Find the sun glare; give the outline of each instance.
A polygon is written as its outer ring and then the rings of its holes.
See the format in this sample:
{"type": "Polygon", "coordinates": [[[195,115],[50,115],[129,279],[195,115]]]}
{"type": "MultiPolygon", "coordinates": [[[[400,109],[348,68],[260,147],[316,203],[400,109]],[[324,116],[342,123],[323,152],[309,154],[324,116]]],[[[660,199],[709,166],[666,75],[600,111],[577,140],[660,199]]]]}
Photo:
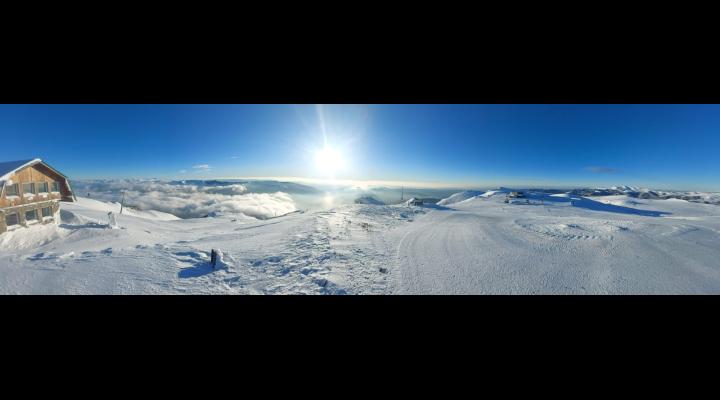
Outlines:
{"type": "Polygon", "coordinates": [[[333,175],[344,167],[345,164],[342,155],[336,150],[327,146],[316,152],[315,158],[316,166],[319,172],[326,174],[333,175]]]}

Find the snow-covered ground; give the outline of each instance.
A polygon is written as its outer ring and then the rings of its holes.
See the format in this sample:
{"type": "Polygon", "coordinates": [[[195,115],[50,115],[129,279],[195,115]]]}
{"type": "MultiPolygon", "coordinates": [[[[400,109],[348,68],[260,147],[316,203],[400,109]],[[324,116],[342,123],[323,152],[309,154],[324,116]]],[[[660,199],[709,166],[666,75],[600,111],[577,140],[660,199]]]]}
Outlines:
{"type": "Polygon", "coordinates": [[[644,200],[620,196],[581,198],[564,195],[534,194],[523,204],[522,200],[510,205],[502,202],[503,196],[478,197],[453,205],[451,209],[433,211],[409,226],[396,232],[398,238],[395,293],[461,294],[482,293],[555,294],[613,294],[720,293],[720,206],[692,203],[682,200],[644,200]]]}
{"type": "Polygon", "coordinates": [[[388,293],[388,254],[393,254],[392,243],[387,243],[384,233],[406,223],[425,211],[397,207],[366,205],[348,205],[325,211],[291,213],[282,217],[260,220],[235,214],[208,218],[178,219],[168,214],[158,212],[125,210],[122,215],[115,215],[120,229],[109,229],[107,211],[119,212],[119,205],[78,197],[78,203],[61,203],[61,223],[14,230],[0,236],[0,293],[146,294],[169,293],[283,294],[288,293],[319,294],[388,293]],[[226,269],[213,270],[209,263],[212,248],[223,250],[226,269]]]}
{"type": "Polygon", "coordinates": [[[78,203],[61,203],[60,224],[18,229],[0,235],[0,293],[199,294],[403,294],[540,293],[557,294],[652,293],[720,293],[720,206],[675,199],[642,199],[625,195],[590,197],[561,194],[529,193],[529,198],[504,204],[505,191],[460,194],[442,205],[422,207],[399,205],[345,204],[322,210],[292,212],[284,216],[262,220],[239,214],[212,213],[213,217],[180,219],[164,212],[127,209],[117,216],[118,230],[107,227],[108,211],[119,212],[119,204],[78,197],[78,203]],[[222,250],[225,269],[213,270],[208,261],[213,248],[222,250]]]}

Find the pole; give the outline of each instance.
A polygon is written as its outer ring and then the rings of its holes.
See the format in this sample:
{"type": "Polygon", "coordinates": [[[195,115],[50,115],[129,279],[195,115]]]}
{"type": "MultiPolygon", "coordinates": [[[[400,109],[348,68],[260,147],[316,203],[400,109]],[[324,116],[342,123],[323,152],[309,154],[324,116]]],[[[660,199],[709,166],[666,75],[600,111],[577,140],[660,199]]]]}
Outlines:
{"type": "Polygon", "coordinates": [[[124,197],[125,191],[122,192],[121,206],[120,210],[120,214],[122,214],[124,201],[124,197]]]}

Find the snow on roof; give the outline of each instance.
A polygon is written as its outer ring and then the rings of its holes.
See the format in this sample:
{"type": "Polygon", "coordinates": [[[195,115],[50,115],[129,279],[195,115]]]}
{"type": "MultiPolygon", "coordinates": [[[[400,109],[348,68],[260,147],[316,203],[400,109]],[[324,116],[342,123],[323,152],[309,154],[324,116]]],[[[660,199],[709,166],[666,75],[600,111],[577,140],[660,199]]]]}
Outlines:
{"type": "Polygon", "coordinates": [[[30,159],[26,160],[20,160],[16,161],[0,162],[0,183],[3,183],[8,180],[10,175],[11,175],[18,170],[23,168],[27,166],[42,161],[39,159],[30,159]]]}

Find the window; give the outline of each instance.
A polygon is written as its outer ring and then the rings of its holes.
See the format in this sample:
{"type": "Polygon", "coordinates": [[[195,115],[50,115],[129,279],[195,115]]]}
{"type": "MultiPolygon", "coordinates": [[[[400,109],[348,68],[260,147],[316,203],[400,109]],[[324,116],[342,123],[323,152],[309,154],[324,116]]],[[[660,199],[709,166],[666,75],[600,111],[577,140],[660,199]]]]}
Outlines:
{"type": "Polygon", "coordinates": [[[45,207],[43,208],[42,209],[42,217],[50,217],[52,216],[52,212],[51,207],[45,207]]]}
{"type": "Polygon", "coordinates": [[[47,193],[48,191],[48,183],[46,182],[42,182],[38,183],[38,192],[41,193],[47,193]]]}
{"type": "Polygon", "coordinates": [[[17,196],[19,195],[19,191],[18,184],[14,184],[12,185],[6,186],[6,196],[17,196]]]}
{"type": "Polygon", "coordinates": [[[19,220],[17,212],[12,214],[9,214],[5,216],[5,221],[7,226],[19,225],[19,220]]]}
{"type": "Polygon", "coordinates": [[[34,194],[36,193],[35,188],[35,184],[33,183],[24,183],[23,186],[23,193],[26,193],[24,194],[30,193],[34,194]]]}
{"type": "Polygon", "coordinates": [[[55,192],[59,192],[59,185],[57,181],[53,181],[52,184],[52,191],[55,192]]]}
{"type": "Polygon", "coordinates": [[[26,221],[38,220],[37,219],[37,210],[32,209],[34,210],[25,211],[25,217],[26,221]]]}

